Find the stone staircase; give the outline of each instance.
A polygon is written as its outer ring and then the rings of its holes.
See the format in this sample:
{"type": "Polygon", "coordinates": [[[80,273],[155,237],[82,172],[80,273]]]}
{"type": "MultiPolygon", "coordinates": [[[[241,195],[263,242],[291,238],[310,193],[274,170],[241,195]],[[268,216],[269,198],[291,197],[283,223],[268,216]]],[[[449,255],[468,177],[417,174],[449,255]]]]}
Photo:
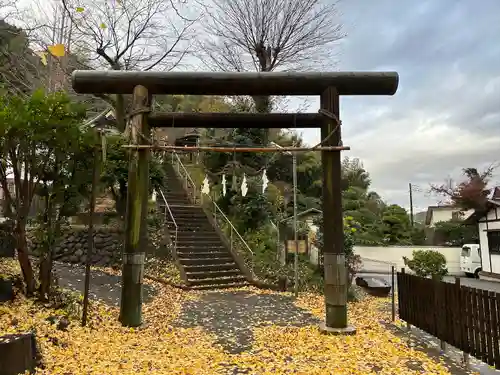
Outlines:
{"type": "MultiPolygon", "coordinates": [[[[235,261],[232,255],[208,218],[203,208],[191,202],[171,164],[166,164],[165,169],[167,182],[163,192],[172,215],[166,209],[166,217],[168,228],[172,242],[176,245],[177,259],[185,276],[186,283],[193,289],[212,289],[238,287],[248,285],[247,279],[235,261]]],[[[165,204],[161,196],[157,198],[160,205],[165,210],[165,204]]]]}

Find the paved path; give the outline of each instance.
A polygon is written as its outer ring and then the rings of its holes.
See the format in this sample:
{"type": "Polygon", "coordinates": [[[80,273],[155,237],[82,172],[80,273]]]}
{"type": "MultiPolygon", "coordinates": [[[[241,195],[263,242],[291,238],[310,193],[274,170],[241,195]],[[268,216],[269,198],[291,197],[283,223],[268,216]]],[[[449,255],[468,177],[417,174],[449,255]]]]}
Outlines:
{"type": "Polygon", "coordinates": [[[271,324],[275,325],[299,327],[314,324],[319,324],[319,320],[309,312],[294,305],[292,297],[276,294],[264,294],[258,295],[245,291],[237,291],[233,292],[212,292],[205,294],[198,300],[185,302],[182,311],[174,325],[185,328],[200,326],[217,337],[219,342],[230,354],[237,354],[251,349],[253,338],[252,332],[254,328],[271,324]]]}
{"type": "MultiPolygon", "coordinates": [[[[91,270],[91,281],[89,294],[91,298],[96,299],[113,306],[119,306],[121,295],[121,276],[112,275],[96,270],[91,270]]],[[[85,267],[80,265],[75,265],[57,262],[54,262],[54,268],[59,281],[59,286],[83,293],[84,291],[85,267]]],[[[152,300],[156,293],[152,286],[148,285],[143,285],[143,296],[144,302],[148,302],[152,300]]]]}
{"type": "MultiPolygon", "coordinates": [[[[186,300],[183,305],[181,313],[173,325],[179,327],[202,327],[217,338],[217,342],[229,353],[235,354],[247,351],[258,356],[258,351],[252,348],[254,328],[272,324],[277,325],[298,327],[319,323],[318,319],[309,312],[294,305],[292,297],[280,294],[263,294],[257,295],[247,291],[216,291],[204,293],[198,300],[186,300]]],[[[121,289],[121,277],[93,270],[92,275],[90,296],[111,305],[119,305],[121,289]]],[[[82,293],[84,286],[84,266],[56,263],[55,268],[59,281],[59,285],[82,293]]],[[[237,363],[227,363],[227,374],[244,374],[249,373],[250,369],[241,368],[237,363]]],[[[417,338],[417,331],[413,330],[413,336],[431,346],[437,341],[431,336],[423,334],[417,338]]],[[[144,298],[146,302],[151,300],[157,292],[149,285],[144,285],[144,298]]],[[[481,374],[492,375],[498,373],[486,371],[488,367],[475,360],[474,365],[476,370],[481,370],[481,374]]],[[[452,362],[448,362],[449,369],[455,369],[454,374],[468,374],[455,367],[452,362]]],[[[432,357],[436,357],[435,351],[425,349],[417,346],[416,350],[422,350],[432,357]]]]}
{"type": "MultiPolygon", "coordinates": [[[[405,329],[404,335],[408,338],[410,342],[418,342],[424,344],[434,352],[451,360],[455,363],[460,363],[463,359],[463,353],[458,349],[447,344],[445,352],[441,351],[440,341],[433,336],[419,329],[412,327],[410,333],[405,329]]],[[[473,371],[478,372],[482,375],[500,375],[500,371],[493,369],[485,363],[471,356],[470,357],[470,364],[469,368],[473,371]]]]}

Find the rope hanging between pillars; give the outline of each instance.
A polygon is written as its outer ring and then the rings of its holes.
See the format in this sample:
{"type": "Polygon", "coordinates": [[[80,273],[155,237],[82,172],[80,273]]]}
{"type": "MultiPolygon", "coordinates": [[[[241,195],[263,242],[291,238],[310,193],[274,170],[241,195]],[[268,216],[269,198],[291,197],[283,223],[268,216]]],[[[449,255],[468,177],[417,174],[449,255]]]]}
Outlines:
{"type": "MultiPolygon", "coordinates": [[[[335,121],[336,123],[336,127],[319,143],[313,147],[314,150],[318,150],[324,144],[338,131],[342,123],[342,121],[333,113],[324,109],[320,109],[319,108],[318,113],[326,117],[335,121]]],[[[343,140],[339,139],[338,146],[343,146],[342,141],[343,140]]]]}

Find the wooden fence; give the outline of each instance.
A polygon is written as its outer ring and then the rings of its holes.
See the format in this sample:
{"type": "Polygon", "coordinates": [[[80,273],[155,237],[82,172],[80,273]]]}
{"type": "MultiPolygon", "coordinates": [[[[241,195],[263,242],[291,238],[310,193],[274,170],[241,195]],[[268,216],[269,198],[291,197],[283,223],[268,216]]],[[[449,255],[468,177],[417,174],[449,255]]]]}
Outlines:
{"type": "Polygon", "coordinates": [[[397,274],[398,290],[399,318],[408,323],[469,354],[500,370],[499,330],[500,316],[500,293],[467,287],[459,285],[461,280],[457,278],[455,283],[450,283],[429,279],[407,274],[403,271],[397,274]]]}

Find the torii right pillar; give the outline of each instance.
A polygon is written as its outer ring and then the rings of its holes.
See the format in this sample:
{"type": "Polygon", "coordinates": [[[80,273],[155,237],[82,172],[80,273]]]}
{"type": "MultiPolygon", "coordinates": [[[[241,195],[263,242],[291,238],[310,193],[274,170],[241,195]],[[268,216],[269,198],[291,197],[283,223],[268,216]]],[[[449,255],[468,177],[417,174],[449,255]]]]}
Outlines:
{"type": "MultiPolygon", "coordinates": [[[[355,334],[355,327],[348,324],[347,313],[347,276],[346,259],[344,251],[344,242],[341,183],[341,151],[322,151],[321,155],[323,171],[323,229],[324,279],[325,311],[325,321],[321,324],[320,329],[323,333],[338,334],[355,334]]],[[[326,112],[321,127],[321,138],[324,142],[323,146],[338,146],[341,142],[341,126],[339,110],[339,93],[335,87],[330,87],[322,92],[320,101],[322,110],[326,112]]]]}

